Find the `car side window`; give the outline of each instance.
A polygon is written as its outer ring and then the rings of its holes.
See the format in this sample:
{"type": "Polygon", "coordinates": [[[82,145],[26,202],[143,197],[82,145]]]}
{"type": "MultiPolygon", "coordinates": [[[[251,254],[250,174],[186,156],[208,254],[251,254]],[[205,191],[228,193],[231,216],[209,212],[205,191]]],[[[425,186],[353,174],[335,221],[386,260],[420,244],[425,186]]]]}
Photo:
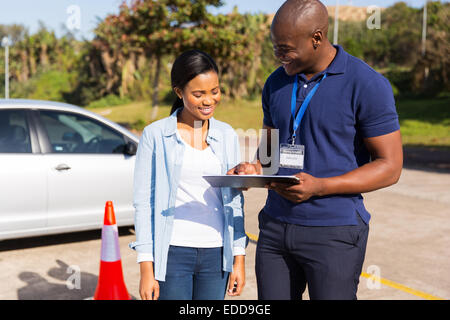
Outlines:
{"type": "Polygon", "coordinates": [[[46,130],[54,153],[78,153],[101,154],[114,154],[123,153],[126,144],[123,135],[110,128],[106,125],[88,117],[74,113],[53,111],[44,111],[40,110],[40,116],[41,120],[46,130]]]}
{"type": "Polygon", "coordinates": [[[0,110],[0,153],[32,153],[30,138],[30,133],[26,117],[25,110],[0,110]]]}

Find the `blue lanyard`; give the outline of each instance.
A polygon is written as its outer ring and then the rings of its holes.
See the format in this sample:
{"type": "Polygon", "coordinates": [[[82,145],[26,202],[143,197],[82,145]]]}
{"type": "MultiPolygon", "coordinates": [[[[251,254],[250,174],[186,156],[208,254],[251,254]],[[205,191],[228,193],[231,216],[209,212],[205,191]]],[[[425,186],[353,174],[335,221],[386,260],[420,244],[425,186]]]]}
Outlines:
{"type": "Polygon", "coordinates": [[[298,76],[296,73],[291,99],[291,113],[294,120],[293,126],[292,145],[296,144],[295,143],[296,133],[299,126],[306,110],[308,107],[312,98],[317,90],[322,80],[326,78],[327,74],[325,73],[321,80],[318,81],[318,82],[306,97],[300,108],[296,118],[295,116],[297,96],[298,82],[298,76]]]}

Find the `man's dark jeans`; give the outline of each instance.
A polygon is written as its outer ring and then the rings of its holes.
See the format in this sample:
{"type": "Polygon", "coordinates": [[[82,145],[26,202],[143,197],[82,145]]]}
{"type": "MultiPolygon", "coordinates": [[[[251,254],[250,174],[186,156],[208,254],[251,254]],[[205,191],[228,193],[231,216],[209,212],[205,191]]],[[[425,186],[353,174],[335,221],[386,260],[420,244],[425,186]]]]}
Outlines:
{"type": "Polygon", "coordinates": [[[369,228],[358,215],[358,226],[338,226],[316,227],[295,225],[282,222],[261,211],[258,218],[260,230],[256,253],[256,271],[258,290],[258,298],[262,300],[284,300],[301,299],[307,283],[310,299],[338,300],[356,299],[357,289],[364,259],[369,228]]]}

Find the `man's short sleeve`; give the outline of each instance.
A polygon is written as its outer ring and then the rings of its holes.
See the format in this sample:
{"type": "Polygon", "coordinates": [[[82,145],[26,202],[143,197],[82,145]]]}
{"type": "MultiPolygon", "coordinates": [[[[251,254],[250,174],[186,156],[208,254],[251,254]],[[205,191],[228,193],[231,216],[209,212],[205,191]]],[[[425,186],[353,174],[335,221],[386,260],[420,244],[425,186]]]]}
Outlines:
{"type": "Polygon", "coordinates": [[[397,112],[396,111],[395,102],[392,89],[388,80],[377,73],[377,76],[372,78],[370,82],[364,88],[359,96],[358,102],[357,115],[356,113],[358,127],[361,132],[363,137],[367,138],[379,136],[391,133],[400,129],[397,112]]]}
{"type": "Polygon", "coordinates": [[[269,83],[270,77],[269,80],[265,83],[262,94],[262,104],[264,117],[263,120],[263,124],[269,127],[273,128],[275,127],[273,123],[270,111],[270,103],[269,94],[270,96],[268,81],[269,83]]]}

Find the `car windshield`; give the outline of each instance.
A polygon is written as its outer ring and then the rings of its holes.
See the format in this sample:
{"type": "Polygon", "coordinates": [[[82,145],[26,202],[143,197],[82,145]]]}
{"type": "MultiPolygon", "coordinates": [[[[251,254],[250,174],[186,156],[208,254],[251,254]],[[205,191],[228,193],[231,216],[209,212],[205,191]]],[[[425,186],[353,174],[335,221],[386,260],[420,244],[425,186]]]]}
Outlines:
{"type": "Polygon", "coordinates": [[[52,151],[56,153],[94,153],[111,154],[124,152],[125,141],[123,135],[106,125],[96,120],[83,115],[66,112],[42,110],[40,113],[40,117],[47,132],[52,151]]]}
{"type": "Polygon", "coordinates": [[[95,137],[101,135],[101,127],[93,125],[92,126],[92,122],[88,122],[78,121],[73,117],[72,117],[62,114],[63,115],[58,115],[58,120],[81,135],[82,138],[85,143],[89,141],[95,137]]]}

